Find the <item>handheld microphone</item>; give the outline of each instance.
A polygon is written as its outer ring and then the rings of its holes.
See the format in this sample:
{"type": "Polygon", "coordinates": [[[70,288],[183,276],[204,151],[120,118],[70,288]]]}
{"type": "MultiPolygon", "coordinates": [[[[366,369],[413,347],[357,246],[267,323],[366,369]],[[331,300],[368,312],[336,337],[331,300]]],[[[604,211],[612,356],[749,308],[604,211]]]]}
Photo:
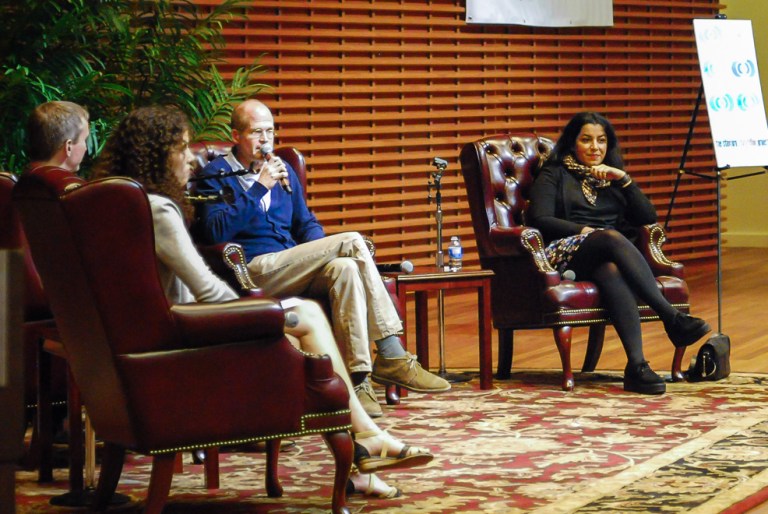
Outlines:
{"type": "Polygon", "coordinates": [[[574,271],[567,269],[569,270],[565,270],[562,274],[562,279],[565,280],[569,280],[573,281],[576,279],[576,275],[574,271]]]}
{"type": "MultiPolygon", "coordinates": [[[[269,143],[265,143],[260,146],[260,151],[265,160],[268,161],[273,157],[273,145],[269,143]]],[[[292,190],[288,176],[280,180],[280,184],[284,191],[292,195],[292,190]]]]}
{"type": "Polygon", "coordinates": [[[388,273],[400,273],[400,272],[408,274],[413,272],[415,266],[409,261],[405,259],[402,263],[398,264],[376,264],[376,267],[379,272],[388,273]]]}

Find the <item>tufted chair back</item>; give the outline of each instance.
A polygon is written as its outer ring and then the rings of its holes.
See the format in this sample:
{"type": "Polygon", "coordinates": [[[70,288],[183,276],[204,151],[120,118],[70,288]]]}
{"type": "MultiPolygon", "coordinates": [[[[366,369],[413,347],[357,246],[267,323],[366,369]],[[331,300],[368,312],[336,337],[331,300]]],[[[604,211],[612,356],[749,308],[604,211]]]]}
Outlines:
{"type": "Polygon", "coordinates": [[[528,202],[528,192],[539,168],[554,146],[553,140],[532,134],[523,136],[505,135],[485,138],[462,151],[462,162],[475,169],[464,177],[471,200],[472,219],[481,258],[490,258],[503,254],[495,245],[490,234],[493,227],[511,228],[525,225],[528,202]]]}
{"type": "MultiPolygon", "coordinates": [[[[498,377],[509,377],[513,350],[513,331],[520,329],[552,328],[563,365],[563,389],[572,389],[574,385],[570,359],[571,331],[573,326],[590,326],[589,343],[582,371],[594,370],[602,348],[605,326],[611,322],[601,304],[599,291],[594,283],[583,281],[563,280],[545,258],[543,240],[539,231],[527,225],[528,194],[537,172],[555,144],[550,139],[533,134],[501,134],[480,139],[464,145],[460,158],[481,265],[485,269],[494,270],[492,294],[492,314],[495,327],[499,330],[498,377]]],[[[686,313],[689,309],[687,284],[682,280],[682,266],[665,258],[661,249],[665,237],[660,226],[650,225],[642,229],[638,245],[656,276],[659,288],[671,303],[686,313]]],[[[658,316],[646,305],[638,305],[642,321],[658,320],[658,316]]],[[[677,351],[673,361],[673,372],[681,380],[682,353],[677,351]]]]}

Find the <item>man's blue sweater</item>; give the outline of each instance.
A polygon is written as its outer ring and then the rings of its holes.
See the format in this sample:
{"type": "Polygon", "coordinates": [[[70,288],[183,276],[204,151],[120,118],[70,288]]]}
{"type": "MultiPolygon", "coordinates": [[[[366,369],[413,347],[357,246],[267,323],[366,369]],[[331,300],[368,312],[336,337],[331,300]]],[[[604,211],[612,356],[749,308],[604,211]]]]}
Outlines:
{"type": "MultiPolygon", "coordinates": [[[[198,228],[205,239],[210,243],[235,242],[241,244],[249,260],[258,255],[281,251],[302,243],[322,238],[325,234],[317,219],[309,210],[304,199],[304,193],[293,169],[286,163],[293,194],[288,194],[277,184],[271,191],[271,205],[265,213],[260,202],[268,190],[259,182],[254,183],[248,190],[244,190],[236,176],[206,180],[198,182],[198,192],[202,195],[213,195],[229,188],[235,194],[233,203],[219,202],[203,204],[199,210],[200,224],[198,228]]],[[[207,164],[202,173],[204,175],[216,175],[222,172],[231,172],[232,168],[223,156],[207,164]]]]}

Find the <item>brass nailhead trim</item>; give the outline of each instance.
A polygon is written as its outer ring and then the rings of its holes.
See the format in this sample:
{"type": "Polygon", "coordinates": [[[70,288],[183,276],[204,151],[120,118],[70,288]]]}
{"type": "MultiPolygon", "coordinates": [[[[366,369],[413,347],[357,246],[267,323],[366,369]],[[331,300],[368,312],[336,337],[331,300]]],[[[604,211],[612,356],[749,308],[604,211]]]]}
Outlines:
{"type": "Polygon", "coordinates": [[[195,445],[189,445],[150,451],[148,455],[156,455],[186,451],[202,448],[230,445],[236,445],[254,442],[285,438],[313,434],[351,429],[351,424],[342,425],[319,429],[314,429],[310,430],[305,428],[305,420],[341,415],[350,413],[350,409],[344,409],[335,412],[327,413],[304,414],[301,418],[301,424],[302,428],[297,432],[285,433],[261,437],[246,438],[242,439],[212,442],[195,445]]]}

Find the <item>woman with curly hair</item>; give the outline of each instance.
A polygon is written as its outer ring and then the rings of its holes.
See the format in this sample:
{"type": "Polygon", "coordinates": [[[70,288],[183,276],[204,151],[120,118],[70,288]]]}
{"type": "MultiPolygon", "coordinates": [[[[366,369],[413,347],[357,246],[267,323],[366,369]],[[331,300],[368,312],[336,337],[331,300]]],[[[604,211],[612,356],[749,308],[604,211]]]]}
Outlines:
{"type": "Polygon", "coordinates": [[[639,226],[656,222],[656,212],[652,204],[625,170],[615,130],[608,120],[598,113],[584,112],[574,116],[566,126],[535,180],[530,193],[529,223],[540,230],[547,244],[546,252],[549,262],[559,271],[572,270],[579,279],[592,281],[598,285],[603,303],[610,316],[628,358],[624,376],[624,390],[644,394],[660,394],[665,392],[665,383],[650,367],[643,354],[641,329],[636,297],[645,302],[661,317],[669,339],[677,348],[693,344],[711,330],[705,321],[680,312],[666,300],[659,290],[649,265],[633,242],[639,226]]]}
{"type": "MultiPolygon", "coordinates": [[[[112,133],[96,167],[96,176],[128,176],[140,182],[146,190],[151,207],[155,232],[155,244],[163,286],[170,302],[175,303],[228,301],[237,299],[238,295],[208,267],[193,244],[185,223],[192,215],[192,208],[183,199],[195,159],[189,148],[191,130],[186,116],[177,108],[153,106],[138,109],[130,113],[112,133]]],[[[381,498],[399,497],[402,491],[385,483],[372,472],[379,470],[411,467],[426,464],[434,458],[429,450],[406,445],[379,428],[366,413],[356,395],[335,341],[330,325],[321,308],[313,301],[294,298],[283,307],[298,314],[299,325],[285,327],[286,335],[294,345],[309,353],[330,355],[334,370],[346,383],[349,392],[353,436],[355,440],[355,467],[346,491],[381,498]]]]}

